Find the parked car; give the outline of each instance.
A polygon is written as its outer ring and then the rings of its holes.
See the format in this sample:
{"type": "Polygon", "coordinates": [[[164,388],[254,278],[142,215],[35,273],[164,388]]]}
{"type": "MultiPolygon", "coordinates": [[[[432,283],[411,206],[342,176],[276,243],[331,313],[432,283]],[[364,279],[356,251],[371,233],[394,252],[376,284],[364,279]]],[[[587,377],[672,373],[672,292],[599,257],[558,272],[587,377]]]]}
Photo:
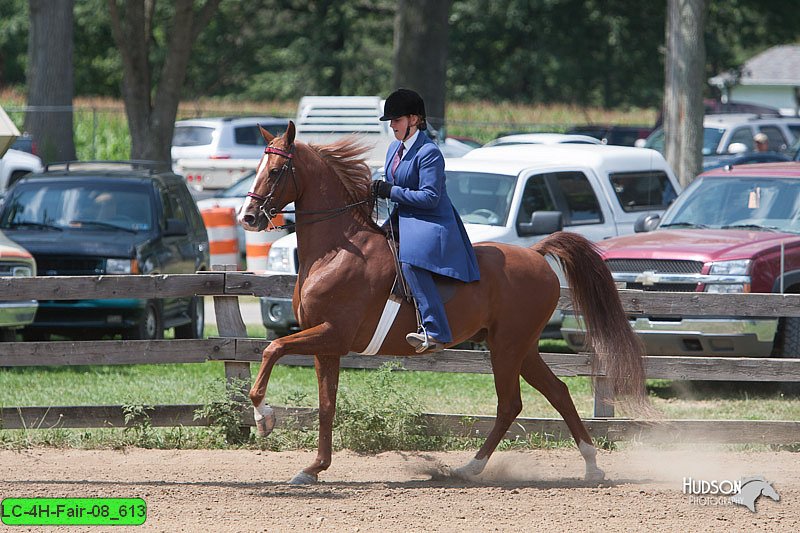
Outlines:
{"type": "MultiPolygon", "coordinates": [[[[210,261],[207,234],[198,210],[182,178],[156,163],[87,163],[73,162],[49,167],[45,171],[22,178],[9,193],[0,212],[0,227],[9,238],[30,251],[37,263],[39,275],[47,276],[192,273],[208,269],[210,261]]],[[[153,339],[162,337],[164,329],[174,328],[177,338],[202,338],[204,323],[203,297],[142,300],[131,298],[40,301],[35,320],[22,331],[27,339],[44,339],[54,334],[83,338],[118,333],[129,339],[153,339]]]]}
{"type": "MultiPolygon", "coordinates": [[[[18,329],[33,322],[37,308],[37,300],[25,300],[21,301],[0,301],[0,341],[14,341],[18,329]]],[[[25,249],[9,239],[0,231],[0,276],[21,277],[36,276],[36,265],[32,255],[25,249]]]]}
{"type": "Polygon", "coordinates": [[[217,117],[190,119],[177,121],[174,129],[171,153],[173,162],[180,159],[261,159],[266,144],[258,128],[259,124],[275,135],[282,134],[288,126],[288,119],[265,116],[260,117],[217,117]]]}
{"type": "Polygon", "coordinates": [[[785,155],[791,160],[800,161],[800,135],[792,144],[782,152],[785,155]]]}
{"type": "Polygon", "coordinates": [[[476,145],[476,141],[461,139],[453,137],[446,137],[445,139],[438,143],[443,155],[445,158],[462,157],[474,149],[480,146],[480,144],[476,145]]]}
{"type": "Polygon", "coordinates": [[[603,144],[627,146],[635,146],[637,141],[646,139],[653,131],[653,127],[604,124],[589,124],[587,125],[574,126],[566,131],[567,134],[576,134],[587,135],[599,139],[603,144]]]}
{"type": "Polygon", "coordinates": [[[790,158],[782,153],[770,151],[766,152],[751,151],[747,152],[703,157],[703,172],[711,169],[725,166],[729,166],[758,163],[790,161],[790,158]]]}
{"type": "Polygon", "coordinates": [[[10,148],[16,150],[28,153],[38,157],[38,146],[34,140],[33,136],[28,133],[24,133],[19,136],[16,139],[11,145],[10,148]]]}
{"type": "Polygon", "coordinates": [[[586,135],[571,135],[559,133],[520,133],[501,136],[485,144],[485,147],[508,145],[531,144],[544,144],[548,145],[557,144],[603,144],[599,139],[586,135]]]}
{"type": "Polygon", "coordinates": [[[0,192],[5,191],[24,176],[32,172],[40,172],[43,168],[42,162],[39,157],[25,152],[13,149],[8,149],[0,159],[0,192]]]}
{"type": "MultiPolygon", "coordinates": [[[[698,176],[661,217],[647,216],[636,223],[640,233],[610,239],[597,243],[618,285],[623,288],[675,292],[740,293],[800,293],[800,162],[745,165],[715,169],[698,176]]],[[[649,355],[668,355],[780,357],[800,355],[800,317],[770,318],[698,316],[630,316],[631,324],[643,340],[649,355]]],[[[583,333],[575,316],[566,315],[563,322],[562,333],[570,348],[580,349],[583,343],[583,333]]]]}
{"type": "MultiPolygon", "coordinates": [[[[562,145],[515,145],[477,148],[464,157],[444,160],[448,193],[461,217],[472,242],[492,241],[529,246],[553,230],[553,224],[541,225],[542,216],[551,222],[558,219],[558,227],[579,233],[596,242],[617,235],[632,233],[636,219],[642,213],[657,214],[663,212],[681,189],[668,164],[657,152],[628,147],[566,144],[562,145]]],[[[290,299],[267,296],[261,299],[263,322],[272,335],[282,335],[299,329],[290,299]]],[[[270,248],[267,263],[267,274],[297,274],[299,264],[296,235],[292,234],[275,241],[270,248]]],[[[561,315],[557,311],[547,328],[550,336],[559,336],[561,315]]]]}
{"type": "MultiPolygon", "coordinates": [[[[744,145],[745,150],[754,150],[754,145],[753,137],[760,132],[767,135],[769,142],[769,150],[780,152],[792,144],[800,135],[800,118],[791,118],[775,116],[764,116],[756,114],[718,114],[714,115],[706,115],[703,122],[704,136],[702,151],[703,156],[709,156],[729,153],[732,145],[744,145]]],[[[664,128],[657,128],[645,142],[644,147],[664,153],[664,128]]],[[[735,147],[741,151],[741,146],[735,147]]]]}

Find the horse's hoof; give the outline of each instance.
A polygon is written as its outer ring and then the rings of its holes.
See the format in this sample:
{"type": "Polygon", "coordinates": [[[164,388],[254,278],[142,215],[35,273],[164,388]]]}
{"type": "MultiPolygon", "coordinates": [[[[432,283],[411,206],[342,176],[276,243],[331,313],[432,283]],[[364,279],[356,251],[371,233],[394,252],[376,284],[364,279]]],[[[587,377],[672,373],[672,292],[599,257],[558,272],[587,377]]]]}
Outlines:
{"type": "Polygon", "coordinates": [[[259,436],[264,437],[268,436],[274,428],[276,421],[274,410],[268,405],[263,403],[254,407],[254,417],[256,424],[257,431],[259,436]]]}
{"type": "Polygon", "coordinates": [[[603,481],[605,478],[605,472],[601,469],[596,467],[592,469],[587,469],[585,476],[585,481],[603,481]]]}
{"type": "Polygon", "coordinates": [[[488,457],[483,459],[473,459],[465,465],[451,470],[452,475],[459,478],[467,480],[473,479],[482,473],[488,461],[488,457]]]}
{"type": "Polygon", "coordinates": [[[293,477],[288,484],[299,485],[315,484],[318,480],[318,476],[315,474],[309,474],[303,471],[301,471],[293,477]]]}

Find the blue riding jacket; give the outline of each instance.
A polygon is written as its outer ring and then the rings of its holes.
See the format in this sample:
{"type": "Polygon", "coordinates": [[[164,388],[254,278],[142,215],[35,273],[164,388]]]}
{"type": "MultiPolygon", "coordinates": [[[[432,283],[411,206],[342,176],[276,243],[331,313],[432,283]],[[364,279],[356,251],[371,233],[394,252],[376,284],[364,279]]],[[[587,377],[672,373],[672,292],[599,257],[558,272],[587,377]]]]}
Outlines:
{"type": "Polygon", "coordinates": [[[385,165],[387,181],[393,185],[389,198],[397,204],[391,216],[392,220],[398,220],[400,237],[399,260],[435,273],[467,282],[475,281],[480,278],[476,256],[461,219],[452,204],[446,190],[443,155],[437,146],[422,130],[412,146],[404,155],[393,175],[391,168],[393,159],[400,146],[400,141],[395,141],[389,146],[385,165]]]}

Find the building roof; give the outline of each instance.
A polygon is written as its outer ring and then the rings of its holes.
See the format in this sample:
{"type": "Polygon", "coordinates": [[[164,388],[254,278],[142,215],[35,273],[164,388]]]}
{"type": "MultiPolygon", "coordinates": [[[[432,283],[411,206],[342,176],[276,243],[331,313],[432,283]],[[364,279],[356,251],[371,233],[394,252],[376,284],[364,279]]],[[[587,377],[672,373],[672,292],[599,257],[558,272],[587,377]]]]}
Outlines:
{"type": "Polygon", "coordinates": [[[711,85],[722,87],[726,85],[777,85],[800,86],[800,45],[777,45],[752,57],[741,66],[739,70],[733,70],[719,74],[709,79],[711,85]]]}

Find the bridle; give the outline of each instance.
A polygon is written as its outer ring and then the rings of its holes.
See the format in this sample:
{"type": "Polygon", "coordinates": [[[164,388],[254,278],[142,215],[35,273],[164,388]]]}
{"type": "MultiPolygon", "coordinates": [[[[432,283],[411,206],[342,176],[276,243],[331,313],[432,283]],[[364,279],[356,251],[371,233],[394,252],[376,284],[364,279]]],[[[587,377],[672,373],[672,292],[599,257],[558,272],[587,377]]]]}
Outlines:
{"type": "Polygon", "coordinates": [[[246,196],[255,200],[258,206],[258,211],[266,217],[270,224],[273,218],[280,214],[299,214],[303,215],[320,214],[329,215],[312,220],[276,226],[272,224],[272,229],[278,230],[292,228],[298,225],[314,223],[334,218],[355,207],[371,202],[371,197],[366,199],[339,207],[329,209],[309,211],[285,210],[278,211],[275,207],[267,209],[267,205],[271,202],[285,174],[290,171],[296,192],[298,188],[293,164],[294,152],[294,143],[291,147],[288,151],[269,145],[265,149],[263,154],[276,154],[286,159],[266,196],[249,191],[246,196]]]}
{"type": "MultiPolygon", "coordinates": [[[[294,146],[293,144],[288,152],[274,146],[268,145],[264,150],[264,154],[275,154],[283,157],[286,159],[278,174],[278,175],[266,196],[258,194],[254,192],[248,192],[246,196],[254,199],[257,203],[259,212],[264,214],[270,222],[274,217],[284,212],[279,212],[274,208],[267,210],[266,207],[272,200],[284,176],[287,172],[291,172],[296,191],[297,189],[296,178],[293,165],[294,151],[294,146]]],[[[283,230],[283,226],[274,228],[283,230]]]]}

